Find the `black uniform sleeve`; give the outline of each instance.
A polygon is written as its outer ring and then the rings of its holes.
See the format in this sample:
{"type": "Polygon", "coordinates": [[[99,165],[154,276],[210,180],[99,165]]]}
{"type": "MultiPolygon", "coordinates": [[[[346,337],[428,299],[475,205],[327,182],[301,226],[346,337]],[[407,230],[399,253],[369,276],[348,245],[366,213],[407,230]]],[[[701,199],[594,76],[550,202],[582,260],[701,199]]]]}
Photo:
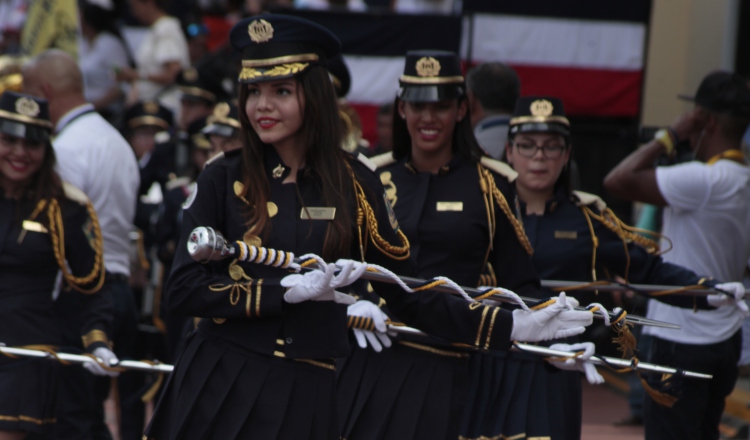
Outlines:
{"type": "MultiPolygon", "coordinates": [[[[429,334],[449,340],[468,344],[482,348],[508,349],[510,345],[510,337],[513,325],[512,315],[509,311],[475,302],[470,303],[458,296],[442,292],[426,291],[415,293],[408,293],[395,284],[380,282],[370,282],[376,294],[386,300],[388,308],[398,319],[429,334]]],[[[360,169],[358,174],[366,197],[377,221],[377,234],[390,244],[400,247],[401,241],[397,232],[398,226],[394,215],[388,204],[384,188],[376,176],[365,169],[360,169]]],[[[370,230],[367,234],[370,238],[366,244],[365,261],[382,266],[398,275],[415,276],[416,268],[413,262],[409,259],[398,260],[373,244],[375,231],[370,230]]]]}
{"type": "MultiPolygon", "coordinates": [[[[522,244],[517,231],[512,224],[513,220],[508,217],[495,200],[495,224],[496,228],[492,248],[488,260],[492,265],[497,279],[498,287],[506,288],[520,295],[539,298],[541,290],[539,278],[533,266],[532,257],[522,244]]],[[[515,195],[511,186],[504,178],[493,175],[497,186],[507,203],[513,203],[515,195]]]]}
{"type": "Polygon", "coordinates": [[[182,209],[181,205],[184,200],[181,200],[174,191],[169,191],[165,196],[160,212],[156,235],[157,256],[164,264],[171,265],[175,252],[178,239],[179,241],[178,220],[179,211],[182,209]]]}
{"type": "Polygon", "coordinates": [[[112,294],[107,288],[100,288],[104,273],[103,248],[98,223],[89,202],[82,204],[70,201],[61,208],[67,211],[63,213],[64,222],[65,256],[72,275],[79,279],[93,278],[90,281],[75,285],[87,293],[72,288],[67,294],[78,295],[80,303],[81,332],[84,348],[90,352],[100,347],[108,347],[111,339],[113,322],[113,299],[112,294]]]}
{"type": "MultiPolygon", "coordinates": [[[[642,247],[632,243],[627,246],[628,254],[624,251],[622,239],[610,230],[598,231],[600,245],[598,249],[598,263],[610,272],[625,277],[627,268],[627,280],[632,283],[678,286],[697,285],[703,279],[693,272],[681,266],[665,262],[661,257],[649,253],[642,247]],[[628,256],[630,261],[628,266],[628,256]]],[[[647,292],[642,292],[647,296],[669,305],[685,308],[713,309],[707,302],[705,296],[682,295],[670,295],[654,296],[647,292]]],[[[712,280],[706,280],[702,284],[708,286],[713,286],[717,283],[712,280]]]]}
{"type": "Polygon", "coordinates": [[[178,315],[215,318],[260,318],[283,315],[283,294],[285,290],[280,284],[281,279],[233,280],[228,274],[226,262],[214,262],[202,264],[192,259],[187,250],[187,240],[193,229],[199,226],[211,227],[220,232],[225,231],[226,212],[225,165],[221,162],[210,166],[200,175],[192,197],[195,197],[183,214],[183,221],[180,242],[176,250],[172,271],[166,285],[167,305],[169,311],[178,315]]]}

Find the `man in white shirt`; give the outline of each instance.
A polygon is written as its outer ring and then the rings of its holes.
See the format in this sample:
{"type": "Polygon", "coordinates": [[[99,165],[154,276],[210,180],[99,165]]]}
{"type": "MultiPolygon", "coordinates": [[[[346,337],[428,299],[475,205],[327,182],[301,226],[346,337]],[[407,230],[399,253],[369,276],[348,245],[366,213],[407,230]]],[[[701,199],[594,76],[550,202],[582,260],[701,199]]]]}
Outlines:
{"type": "Polygon", "coordinates": [[[472,124],[475,136],[481,148],[491,157],[498,160],[502,158],[508,135],[509,122],[520,93],[520,81],[516,73],[511,67],[498,62],[480,64],[468,72],[466,77],[467,91],[472,124]]]}
{"type": "MultiPolygon", "coordinates": [[[[613,195],[664,207],[663,234],[672,239],[674,247],[663,259],[724,281],[741,281],[750,253],[750,170],[739,147],[744,131],[750,121],[750,91],[740,76],[726,72],[715,72],[704,78],[694,99],[695,108],[683,115],[668,129],[659,131],[653,141],[634,152],[610,172],[604,185],[613,195]],[[672,166],[654,167],[655,160],[664,153],[673,157],[677,144],[689,142],[696,160],[672,166]]],[[[647,317],[681,325],[681,331],[647,327],[643,332],[654,336],[650,361],[714,375],[712,380],[686,379],[679,400],[672,408],[661,406],[649,399],[645,402],[644,415],[646,439],[719,439],[718,427],[726,396],[730,394],[736,381],[741,342],[741,325],[745,314],[734,305],[726,305],[713,310],[693,311],[671,307],[651,300],[647,317]]]]}
{"type": "MultiPolygon", "coordinates": [[[[139,172],[134,153],[120,133],[98,114],[84,98],[82,74],[74,59],[63,51],[51,50],[39,55],[23,68],[24,92],[47,99],[49,103],[50,118],[55,127],[53,145],[57,159],[57,170],[63,180],[70,182],[88,195],[98,215],[104,243],[105,284],[102,288],[111,290],[114,298],[115,321],[114,350],[119,358],[127,357],[135,342],[137,319],[135,303],[127,281],[130,273],[129,254],[129,235],[132,230],[139,182],[139,172]]],[[[108,438],[102,415],[102,403],[108,392],[108,380],[104,384],[103,397],[94,398],[94,385],[84,376],[76,375],[77,369],[63,369],[63,374],[75,377],[63,377],[60,403],[58,410],[55,437],[69,439],[108,438]]],[[[77,306],[67,300],[68,295],[61,295],[57,301],[58,312],[64,316],[77,306]]],[[[76,322],[63,321],[61,332],[66,333],[67,327],[75,327],[76,322]]],[[[68,340],[69,345],[80,345],[80,341],[68,340]]]]}

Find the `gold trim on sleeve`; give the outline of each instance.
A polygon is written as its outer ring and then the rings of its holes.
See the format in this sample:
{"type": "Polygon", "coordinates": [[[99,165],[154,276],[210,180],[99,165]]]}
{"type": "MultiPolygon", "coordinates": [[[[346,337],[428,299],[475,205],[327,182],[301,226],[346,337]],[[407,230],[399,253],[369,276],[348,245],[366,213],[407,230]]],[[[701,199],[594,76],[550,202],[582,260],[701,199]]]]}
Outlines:
{"type": "Polygon", "coordinates": [[[83,342],[84,348],[88,348],[91,345],[96,342],[102,342],[109,345],[109,341],[106,333],[97,329],[95,329],[82,336],[82,340],[83,342]]]}
{"type": "Polygon", "coordinates": [[[483,309],[482,315],[478,329],[478,331],[476,339],[475,346],[479,346],[480,344],[481,339],[481,335],[484,324],[487,314],[490,309],[490,307],[485,305],[483,309]]]}
{"type": "Polygon", "coordinates": [[[489,348],[491,336],[492,336],[492,332],[493,330],[496,317],[500,310],[500,308],[496,307],[492,314],[487,334],[484,348],[489,348]]]}
{"type": "Polygon", "coordinates": [[[256,285],[256,295],[255,299],[256,307],[256,317],[260,317],[261,297],[261,293],[262,293],[261,289],[263,281],[263,279],[259,279],[256,285]]]}

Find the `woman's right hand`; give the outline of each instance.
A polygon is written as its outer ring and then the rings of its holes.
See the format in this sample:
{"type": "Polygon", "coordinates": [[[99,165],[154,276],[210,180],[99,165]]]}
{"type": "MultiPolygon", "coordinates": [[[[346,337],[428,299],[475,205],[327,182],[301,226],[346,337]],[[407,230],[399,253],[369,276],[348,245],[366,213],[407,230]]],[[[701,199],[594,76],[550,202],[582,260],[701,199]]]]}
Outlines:
{"type": "Polygon", "coordinates": [[[316,269],[303,274],[295,274],[284,277],[281,281],[282,286],[288,288],[287,292],[284,295],[284,299],[287,303],[294,304],[306,301],[333,301],[342,304],[352,304],[357,301],[351,296],[335,291],[335,286],[342,285],[342,281],[341,277],[349,274],[342,274],[335,276],[337,268],[336,264],[327,264],[324,271],[316,269]]]}

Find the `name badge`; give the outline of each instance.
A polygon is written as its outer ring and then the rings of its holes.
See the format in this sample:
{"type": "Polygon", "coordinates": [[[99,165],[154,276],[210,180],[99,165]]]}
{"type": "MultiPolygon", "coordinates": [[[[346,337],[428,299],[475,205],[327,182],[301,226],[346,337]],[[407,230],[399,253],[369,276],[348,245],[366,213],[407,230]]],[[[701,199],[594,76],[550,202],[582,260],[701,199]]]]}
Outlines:
{"type": "Polygon", "coordinates": [[[335,218],[336,208],[334,207],[308,207],[306,208],[302,208],[300,216],[301,219],[320,220],[332,220],[335,218]]]}
{"type": "Polygon", "coordinates": [[[24,220],[22,224],[22,228],[25,230],[35,232],[44,233],[48,233],[48,230],[41,224],[40,223],[28,220],[24,220]]]}
{"type": "Polygon", "coordinates": [[[437,211],[439,212],[454,211],[458,212],[463,211],[463,202],[451,202],[445,201],[443,202],[437,202],[437,211]]]}
{"type": "Polygon", "coordinates": [[[554,234],[555,239],[566,239],[573,240],[577,239],[577,232],[575,231],[564,231],[556,230],[554,234]]]}

